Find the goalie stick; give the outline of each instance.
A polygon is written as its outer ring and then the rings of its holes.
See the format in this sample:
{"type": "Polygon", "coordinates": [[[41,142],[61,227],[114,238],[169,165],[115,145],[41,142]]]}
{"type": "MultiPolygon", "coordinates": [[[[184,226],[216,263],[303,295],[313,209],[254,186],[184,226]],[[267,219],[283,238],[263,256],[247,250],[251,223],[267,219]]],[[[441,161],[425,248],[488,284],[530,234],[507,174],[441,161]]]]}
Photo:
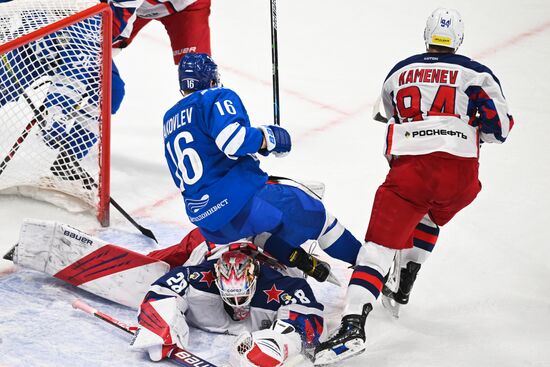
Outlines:
{"type": "MultiPolygon", "coordinates": [[[[94,316],[132,335],[136,335],[138,327],[129,325],[119,320],[92,307],[80,299],[77,299],[72,302],[72,308],[78,309],[94,316]]],[[[193,354],[182,348],[176,347],[169,354],[168,359],[178,365],[184,367],[217,367],[217,366],[193,354]]]]}

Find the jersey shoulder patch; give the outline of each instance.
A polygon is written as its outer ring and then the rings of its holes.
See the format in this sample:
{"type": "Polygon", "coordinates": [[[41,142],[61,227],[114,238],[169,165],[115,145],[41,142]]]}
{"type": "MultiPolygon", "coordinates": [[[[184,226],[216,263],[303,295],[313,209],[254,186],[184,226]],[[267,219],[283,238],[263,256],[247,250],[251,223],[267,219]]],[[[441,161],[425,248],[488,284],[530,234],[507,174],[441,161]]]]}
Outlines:
{"type": "Polygon", "coordinates": [[[218,294],[219,292],[217,287],[215,283],[215,274],[214,265],[215,261],[206,261],[206,262],[193,266],[188,267],[188,281],[191,286],[196,289],[210,293],[218,294]]]}
{"type": "Polygon", "coordinates": [[[259,276],[256,293],[251,303],[253,307],[268,309],[275,311],[282,306],[292,303],[300,303],[307,299],[307,303],[314,300],[312,291],[306,280],[302,278],[286,276],[267,266],[261,266],[261,275],[259,276]],[[295,295],[297,292],[302,301],[296,299],[295,295]]]}

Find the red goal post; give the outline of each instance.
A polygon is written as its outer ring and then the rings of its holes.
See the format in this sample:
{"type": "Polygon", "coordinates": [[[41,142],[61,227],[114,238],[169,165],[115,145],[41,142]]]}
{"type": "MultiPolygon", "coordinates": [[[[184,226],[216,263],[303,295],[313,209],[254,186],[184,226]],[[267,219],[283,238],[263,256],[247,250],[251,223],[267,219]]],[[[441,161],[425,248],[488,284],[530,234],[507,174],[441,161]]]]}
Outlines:
{"type": "Polygon", "coordinates": [[[76,199],[95,211],[102,226],[109,226],[110,178],[111,57],[112,13],[109,4],[80,0],[18,0],[0,5],[0,190],[40,198],[71,210],[74,206],[71,202],[76,199]]]}

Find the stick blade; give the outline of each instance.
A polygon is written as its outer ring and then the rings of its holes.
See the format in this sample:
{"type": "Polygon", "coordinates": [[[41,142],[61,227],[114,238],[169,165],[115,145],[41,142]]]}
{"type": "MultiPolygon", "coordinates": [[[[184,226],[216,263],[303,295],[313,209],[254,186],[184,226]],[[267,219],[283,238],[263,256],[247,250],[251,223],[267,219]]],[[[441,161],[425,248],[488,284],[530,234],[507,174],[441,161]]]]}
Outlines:
{"type": "Polygon", "coordinates": [[[13,261],[14,255],[15,255],[15,251],[18,245],[19,244],[15,244],[3,257],[4,260],[13,261]]]}

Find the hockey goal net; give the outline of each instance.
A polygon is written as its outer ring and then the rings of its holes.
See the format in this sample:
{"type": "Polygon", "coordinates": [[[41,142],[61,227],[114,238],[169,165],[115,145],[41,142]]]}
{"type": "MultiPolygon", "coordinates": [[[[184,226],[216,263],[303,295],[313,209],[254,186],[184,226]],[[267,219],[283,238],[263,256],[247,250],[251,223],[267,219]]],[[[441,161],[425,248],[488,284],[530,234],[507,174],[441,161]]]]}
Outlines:
{"type": "Polygon", "coordinates": [[[89,0],[16,0],[0,4],[0,193],[21,194],[44,200],[73,211],[95,209],[99,220],[105,227],[109,221],[109,157],[110,135],[111,49],[112,14],[108,5],[89,0]]]}

